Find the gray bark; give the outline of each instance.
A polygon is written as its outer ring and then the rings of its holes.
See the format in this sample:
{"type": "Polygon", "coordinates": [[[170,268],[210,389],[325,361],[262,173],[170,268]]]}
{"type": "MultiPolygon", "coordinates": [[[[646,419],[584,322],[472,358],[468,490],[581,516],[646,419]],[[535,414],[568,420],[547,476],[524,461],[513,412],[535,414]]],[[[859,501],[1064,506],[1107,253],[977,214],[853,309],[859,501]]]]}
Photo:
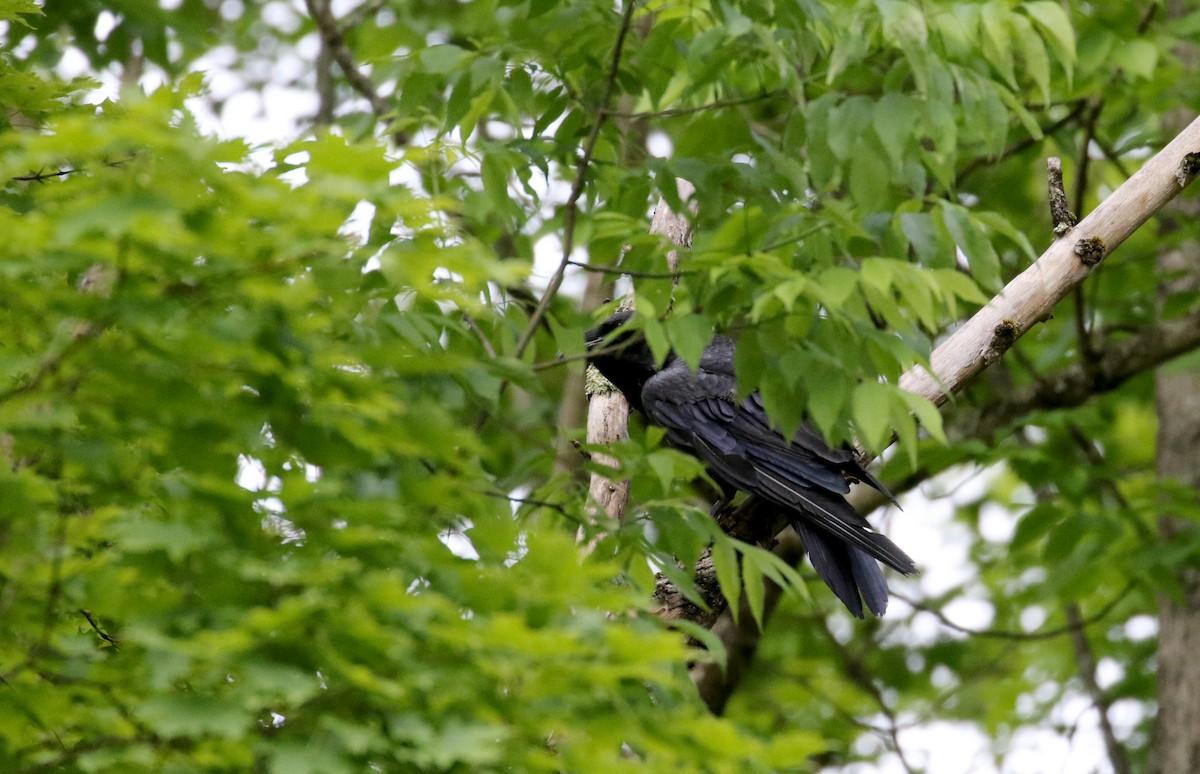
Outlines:
{"type": "MultiPolygon", "coordinates": [[[[1158,683],[1157,690],[1158,708],[1150,769],[1157,774],[1191,774],[1200,770],[1200,639],[1200,569],[1184,567],[1173,580],[1179,589],[1162,593],[1159,602],[1158,683]]],[[[1167,365],[1158,371],[1156,381],[1156,404],[1159,422],[1156,465],[1159,478],[1171,479],[1189,488],[1200,489],[1200,466],[1197,462],[1200,445],[1200,369],[1181,370],[1167,365]]],[[[1193,242],[1186,248],[1173,251],[1159,258],[1160,273],[1177,277],[1164,286],[1164,296],[1186,290],[1200,288],[1200,246],[1193,242]]],[[[1160,538],[1168,544],[1185,530],[1194,530],[1197,526],[1173,515],[1167,507],[1160,519],[1160,538]]],[[[1193,199],[1190,209],[1200,210],[1193,199]]]]}
{"type": "MultiPolygon", "coordinates": [[[[1157,713],[1150,751],[1149,769],[1156,774],[1182,774],[1200,771],[1200,641],[1200,569],[1184,567],[1173,580],[1178,584],[1177,593],[1160,593],[1159,614],[1157,713]]],[[[1200,368],[1183,369],[1166,365],[1156,373],[1155,397],[1159,426],[1156,451],[1156,469],[1160,479],[1172,479],[1194,491],[1200,498],[1200,468],[1197,451],[1200,438],[1200,368]]],[[[1193,237],[1172,251],[1160,255],[1157,266],[1161,277],[1160,304],[1176,293],[1200,290],[1200,240],[1193,237]]],[[[1165,212],[1161,230],[1166,234],[1185,226],[1193,230],[1200,215],[1200,202],[1194,197],[1177,201],[1165,212]]],[[[1173,516],[1169,507],[1160,515],[1160,538],[1168,544],[1182,531],[1197,527],[1173,516]]],[[[1184,42],[1175,51],[1185,70],[1194,76],[1200,63],[1200,47],[1184,42]]],[[[1189,13],[1191,4],[1175,0],[1166,7],[1168,17],[1177,18],[1189,13]]],[[[1188,119],[1182,108],[1166,128],[1182,126],[1188,119]]],[[[1200,152],[1200,144],[1191,151],[1200,152]]]]}

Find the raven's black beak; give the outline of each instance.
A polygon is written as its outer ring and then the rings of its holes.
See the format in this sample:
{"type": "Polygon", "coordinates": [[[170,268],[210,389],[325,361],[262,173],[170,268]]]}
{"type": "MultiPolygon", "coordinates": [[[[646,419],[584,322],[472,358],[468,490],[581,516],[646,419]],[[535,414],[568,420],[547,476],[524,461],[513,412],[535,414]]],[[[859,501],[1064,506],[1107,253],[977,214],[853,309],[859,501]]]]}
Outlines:
{"type": "Polygon", "coordinates": [[[584,337],[587,349],[591,350],[601,345],[607,340],[612,341],[612,334],[620,328],[629,320],[633,313],[629,310],[620,310],[596,326],[586,331],[584,337]]]}

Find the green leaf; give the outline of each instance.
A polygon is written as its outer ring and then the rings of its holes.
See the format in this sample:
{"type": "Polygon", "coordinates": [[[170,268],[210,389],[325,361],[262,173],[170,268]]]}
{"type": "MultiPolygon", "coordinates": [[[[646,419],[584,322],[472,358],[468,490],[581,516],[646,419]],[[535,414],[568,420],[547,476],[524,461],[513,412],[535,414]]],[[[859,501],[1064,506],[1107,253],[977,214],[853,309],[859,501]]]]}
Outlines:
{"type": "Polygon", "coordinates": [[[804,402],[797,393],[794,375],[775,371],[764,372],[759,388],[765,410],[773,426],[786,437],[793,436],[806,415],[804,402]]]}
{"type": "Polygon", "coordinates": [[[660,490],[663,495],[670,492],[672,483],[676,477],[675,462],[674,455],[661,451],[656,451],[647,455],[645,459],[648,466],[657,476],[660,490]]]}
{"type": "Polygon", "coordinates": [[[1014,70],[1014,62],[1012,46],[1011,12],[1005,0],[993,0],[982,5],[981,23],[983,34],[983,55],[1010,88],[1017,88],[1014,70]]]}
{"type": "Polygon", "coordinates": [[[217,698],[186,694],[169,694],[150,698],[140,704],[135,711],[139,719],[155,732],[167,738],[214,735],[220,737],[233,737],[243,732],[253,724],[253,719],[234,702],[217,698]]]}
{"type": "Polygon", "coordinates": [[[817,425],[827,437],[843,418],[843,411],[849,399],[852,383],[845,373],[835,368],[829,363],[812,358],[811,365],[802,372],[802,378],[807,396],[806,405],[807,414],[817,425]]]}
{"type": "Polygon", "coordinates": [[[965,255],[976,281],[985,288],[998,290],[1000,286],[999,258],[989,240],[963,206],[943,201],[942,206],[944,223],[951,236],[965,255]]]}
{"type": "Polygon", "coordinates": [[[947,292],[967,302],[983,305],[990,300],[979,288],[968,275],[954,269],[934,269],[933,272],[939,285],[947,292]]]}
{"type": "Polygon", "coordinates": [[[680,618],[672,622],[672,627],[694,639],[703,646],[703,653],[697,655],[697,659],[709,659],[718,665],[722,672],[726,672],[728,665],[728,652],[722,639],[709,627],[700,625],[684,618],[680,618]]]}
{"type": "Polygon", "coordinates": [[[899,0],[877,0],[876,4],[880,12],[885,36],[907,51],[923,48],[928,44],[928,33],[923,14],[915,5],[899,0]]]}
{"type": "Polygon", "coordinates": [[[281,744],[273,745],[269,754],[269,771],[273,774],[324,774],[328,772],[334,774],[349,773],[355,769],[352,763],[325,746],[285,741],[281,744]]]}
{"type": "Polygon", "coordinates": [[[938,234],[936,226],[930,214],[925,212],[907,212],[899,215],[898,220],[903,234],[921,262],[929,266],[945,265],[949,258],[946,254],[947,250],[942,244],[938,234]]]}
{"type": "Polygon", "coordinates": [[[742,553],[744,564],[748,562],[754,564],[763,575],[768,578],[785,592],[800,602],[806,602],[810,601],[807,584],[795,568],[773,553],[757,546],[746,544],[740,544],[739,549],[742,553]]]}
{"type": "Polygon", "coordinates": [[[1030,262],[1037,260],[1038,254],[1024,232],[1018,229],[1006,218],[998,213],[992,212],[981,212],[974,218],[980,223],[984,224],[991,230],[1006,237],[1016,245],[1030,262]]]}
{"type": "Polygon", "coordinates": [[[944,432],[942,415],[939,409],[930,401],[922,396],[899,389],[898,393],[905,402],[909,410],[913,412],[921,426],[934,438],[942,444],[947,444],[948,440],[944,432]]]}
{"type": "Polygon", "coordinates": [[[731,540],[723,536],[719,536],[712,542],[711,553],[714,568],[722,594],[731,612],[736,620],[739,607],[742,587],[741,580],[741,573],[736,551],[731,540]]]}
{"type": "Polygon", "coordinates": [[[665,327],[657,318],[654,308],[647,302],[651,300],[644,295],[639,298],[644,302],[639,306],[639,316],[643,333],[656,361],[661,364],[665,361],[670,351],[670,342],[665,327]]]}
{"type": "Polygon", "coordinates": [[[704,349],[711,343],[713,335],[712,323],[705,314],[685,314],[669,317],[665,324],[668,336],[675,352],[693,369],[697,368],[704,349]]]}
{"type": "Polygon", "coordinates": [[[850,166],[850,191],[853,199],[864,213],[876,212],[884,208],[889,183],[888,166],[885,161],[873,148],[871,143],[864,141],[857,145],[850,166]]]}
{"type": "Polygon", "coordinates": [[[854,419],[860,438],[866,447],[873,451],[882,450],[891,434],[891,389],[881,383],[868,381],[859,384],[854,388],[851,400],[854,419]]]}
{"type": "Polygon", "coordinates": [[[739,339],[735,352],[735,371],[738,378],[739,389],[744,391],[742,397],[761,384],[763,377],[769,366],[768,355],[768,348],[763,347],[763,341],[756,330],[750,330],[739,339]]]}
{"type": "Polygon", "coordinates": [[[828,144],[839,160],[854,162],[856,150],[863,145],[863,128],[871,125],[874,108],[872,101],[858,95],[848,99],[830,110],[828,133],[828,144]]]}
{"type": "Polygon", "coordinates": [[[1041,0],[1022,4],[1021,9],[1031,17],[1035,23],[1041,27],[1048,36],[1048,42],[1056,57],[1066,72],[1068,85],[1071,83],[1076,57],[1076,35],[1068,16],[1062,5],[1054,0],[1041,0]]]}
{"type": "Polygon", "coordinates": [[[437,74],[445,74],[457,70],[470,55],[467,51],[455,45],[445,44],[432,46],[422,50],[419,55],[420,61],[426,72],[437,74]]]}
{"type": "Polygon", "coordinates": [[[843,306],[859,288],[859,273],[842,266],[833,266],[822,271],[817,281],[817,293],[821,304],[829,309],[837,309],[843,306]]]}
{"type": "Polygon", "coordinates": [[[1018,52],[1023,60],[1024,70],[1038,88],[1042,102],[1048,105],[1051,101],[1050,83],[1051,79],[1050,62],[1043,41],[1026,18],[1019,15],[1012,15],[1011,21],[1015,29],[1019,47],[1018,52]]]}
{"type": "Polygon", "coordinates": [[[894,166],[899,166],[906,157],[921,115],[921,105],[914,99],[904,94],[890,91],[878,101],[874,108],[872,125],[894,166]]]}
{"type": "Polygon", "coordinates": [[[897,438],[899,447],[906,455],[910,469],[916,469],[918,460],[917,423],[908,412],[907,405],[901,397],[893,393],[891,397],[892,402],[891,423],[897,438]]]}
{"type": "Polygon", "coordinates": [[[1014,551],[1022,550],[1041,538],[1050,532],[1056,520],[1056,512],[1048,503],[1038,503],[1023,514],[1017,522],[1010,544],[1014,551]]]}
{"type": "Polygon", "coordinates": [[[511,198],[508,189],[508,183],[511,172],[511,166],[501,159],[499,153],[486,153],[481,162],[481,176],[485,191],[492,200],[498,212],[503,213],[507,211],[511,202],[511,198]]]}
{"type": "Polygon", "coordinates": [[[762,571],[754,561],[747,561],[744,554],[741,567],[743,588],[746,601],[757,626],[761,630],[764,624],[765,590],[762,571]]]}
{"type": "Polygon", "coordinates": [[[1157,67],[1159,51],[1158,47],[1149,41],[1138,39],[1124,42],[1115,53],[1116,61],[1120,63],[1121,68],[1136,77],[1147,80],[1152,78],[1157,67]]]}

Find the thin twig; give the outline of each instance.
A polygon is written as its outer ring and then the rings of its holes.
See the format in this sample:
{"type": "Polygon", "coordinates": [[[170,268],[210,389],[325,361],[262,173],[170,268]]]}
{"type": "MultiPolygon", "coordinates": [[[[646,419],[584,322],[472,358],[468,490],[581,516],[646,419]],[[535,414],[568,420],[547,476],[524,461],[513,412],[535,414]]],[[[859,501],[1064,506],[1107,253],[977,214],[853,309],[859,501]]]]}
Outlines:
{"type": "Polygon", "coordinates": [[[79,613],[84,616],[90,626],[97,635],[104,641],[113,646],[114,649],[119,649],[118,641],[112,636],[103,630],[97,618],[89,611],[85,609],[79,609],[79,613]]]}
{"type": "MultiPolygon", "coordinates": [[[[373,83],[359,69],[344,39],[343,33],[332,13],[330,0],[305,0],[305,4],[330,54],[337,63],[350,86],[368,101],[376,118],[383,120],[393,109],[389,101],[380,96],[373,83]]],[[[403,133],[397,132],[393,139],[398,144],[402,144],[407,140],[403,133]]]]}
{"type": "Polygon", "coordinates": [[[1090,697],[1099,715],[1099,722],[1110,762],[1116,774],[1131,774],[1131,767],[1126,752],[1117,739],[1109,717],[1111,702],[1100,687],[1096,678],[1096,660],[1082,623],[1078,604],[1073,602],[1065,605],[1064,611],[1071,628],[1071,639],[1075,651],[1079,674],[1090,697]]]}
{"type": "Polygon", "coordinates": [[[601,265],[595,265],[580,261],[568,260],[568,265],[575,266],[589,272],[648,279],[674,279],[683,274],[696,274],[698,271],[658,272],[644,272],[634,271],[617,266],[601,265]]]}
{"type": "Polygon", "coordinates": [[[333,123],[336,104],[335,84],[333,73],[334,57],[327,39],[324,35],[319,35],[320,47],[314,66],[315,72],[315,83],[318,100],[318,107],[313,120],[316,126],[328,126],[333,123]]]}
{"type": "Polygon", "coordinates": [[[628,346],[628,340],[608,345],[604,347],[594,349],[578,355],[561,356],[551,361],[544,361],[532,364],[531,369],[535,371],[539,371],[561,366],[573,362],[589,360],[599,356],[614,353],[628,346]]]}
{"type": "Polygon", "coordinates": [[[463,313],[463,321],[467,328],[475,334],[489,358],[493,360],[497,359],[498,355],[492,343],[485,333],[471,315],[463,313]]]}
{"type": "Polygon", "coordinates": [[[702,105],[680,108],[674,108],[657,111],[646,111],[630,112],[615,110],[603,109],[602,113],[608,117],[634,120],[680,116],[754,103],[788,93],[783,90],[773,90],[756,95],[715,101],[702,105]]]}
{"type": "Polygon", "coordinates": [[[1078,160],[1076,170],[1074,209],[1076,213],[1082,212],[1089,184],[1090,160],[1089,150],[1092,142],[1095,138],[1098,120],[1105,102],[1101,99],[1093,104],[1082,122],[1083,136],[1080,144],[1078,160]]]}
{"type": "Polygon", "coordinates": [[[1032,641],[1056,638],[1071,633],[1077,629],[1090,627],[1106,618],[1119,603],[1132,591],[1136,584],[1131,580],[1115,597],[1093,616],[1055,628],[1040,631],[1028,632],[994,629],[973,629],[954,623],[939,609],[907,596],[901,592],[892,591],[892,596],[905,602],[916,610],[929,613],[935,616],[942,625],[950,629],[976,638],[995,639],[1010,641],[1032,641]]]}
{"type": "Polygon", "coordinates": [[[1129,168],[1121,158],[1114,147],[1102,138],[1096,135],[1092,140],[1100,149],[1108,161],[1114,165],[1122,176],[1128,178],[1130,174],[1129,168]]]}
{"type": "Polygon", "coordinates": [[[1077,222],[1077,217],[1069,208],[1063,182],[1062,162],[1060,158],[1051,156],[1047,159],[1048,199],[1054,234],[1059,237],[1070,230],[1077,222]]]}
{"type": "Polygon", "coordinates": [[[779,248],[795,245],[810,236],[821,231],[832,227],[832,222],[820,222],[797,234],[787,236],[779,241],[761,247],[755,252],[762,253],[766,253],[779,248]]]}
{"type": "MultiPolygon", "coordinates": [[[[60,169],[50,172],[37,171],[25,175],[12,177],[11,180],[19,182],[40,182],[50,179],[68,176],[72,174],[84,172],[86,168],[79,166],[73,166],[60,169]]],[[[133,159],[137,155],[135,151],[125,158],[113,160],[103,160],[102,164],[107,167],[120,168],[133,159]]]]}
{"type": "Polygon", "coordinates": [[[955,184],[961,184],[963,180],[976,171],[981,168],[995,164],[1034,146],[1046,137],[1055,133],[1078,118],[1087,105],[1086,101],[1080,99],[1074,105],[1071,111],[1062,118],[1041,129],[1042,137],[1028,136],[1021,141],[1006,149],[998,156],[993,158],[979,157],[964,167],[956,176],[955,184]]]}
{"type": "Polygon", "coordinates": [[[36,390],[46,378],[56,373],[70,354],[77,350],[83,342],[95,337],[105,330],[104,326],[94,323],[70,323],[76,326],[67,343],[56,352],[50,352],[44,355],[33,374],[6,389],[0,391],[0,404],[20,395],[36,390]]]}
{"type": "Polygon", "coordinates": [[[1090,372],[1077,364],[1054,374],[1035,376],[1033,385],[1011,391],[1002,398],[995,399],[982,408],[972,426],[964,421],[961,426],[965,435],[986,438],[1012,421],[1033,411],[1073,407],[1081,404],[1095,394],[1111,390],[1135,376],[1200,347],[1200,313],[1166,320],[1136,330],[1135,334],[1118,340],[1106,340],[1097,345],[1098,357],[1090,372]]]}
{"type": "Polygon", "coordinates": [[[898,739],[899,725],[895,711],[887,700],[882,691],[876,684],[873,676],[861,658],[851,652],[829,629],[825,619],[820,618],[817,625],[823,630],[838,656],[846,675],[873,698],[888,721],[886,732],[904,769],[909,774],[915,774],[914,768],[909,764],[898,739]]]}
{"type": "Polygon", "coordinates": [[[33,172],[27,175],[12,177],[12,181],[29,182],[39,182],[57,177],[64,177],[73,174],[79,170],[73,167],[69,167],[51,172],[33,172]]]}
{"type": "Polygon", "coordinates": [[[576,166],[576,173],[571,192],[564,207],[563,258],[551,278],[514,350],[514,357],[519,359],[532,341],[538,327],[561,285],[574,248],[575,227],[578,210],[578,201],[582,194],[586,183],[586,176],[601,129],[606,119],[606,111],[614,92],[625,40],[629,31],[636,0],[627,0],[609,68],[602,98],[591,130],[586,140],[576,166]]]}
{"type": "Polygon", "coordinates": [[[547,501],[537,499],[516,497],[502,492],[484,490],[480,493],[488,497],[505,500],[511,503],[551,509],[573,521],[579,521],[579,514],[568,511],[563,505],[547,501]]]}

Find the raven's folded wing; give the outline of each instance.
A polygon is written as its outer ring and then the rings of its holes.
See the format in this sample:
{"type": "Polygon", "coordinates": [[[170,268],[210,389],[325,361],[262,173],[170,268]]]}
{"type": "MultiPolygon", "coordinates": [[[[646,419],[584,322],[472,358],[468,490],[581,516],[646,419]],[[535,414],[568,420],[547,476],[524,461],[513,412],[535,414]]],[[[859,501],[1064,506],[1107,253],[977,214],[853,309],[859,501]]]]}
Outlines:
{"type": "Polygon", "coordinates": [[[883,582],[876,566],[856,555],[859,550],[906,574],[917,571],[911,559],[889,539],[871,531],[869,523],[842,498],[849,490],[847,474],[882,487],[857,464],[848,450],[830,448],[815,432],[804,430],[790,443],[772,428],[756,393],[737,403],[731,356],[716,363],[707,356],[698,371],[690,371],[682,361],[674,361],[647,381],[641,395],[649,419],[668,430],[668,440],[702,459],[716,478],[784,507],[804,539],[816,570],[851,609],[861,611],[853,585],[858,585],[872,610],[879,612],[886,603],[883,582]],[[727,374],[722,364],[730,363],[727,374]],[[722,371],[708,370],[715,365],[722,371]]]}

